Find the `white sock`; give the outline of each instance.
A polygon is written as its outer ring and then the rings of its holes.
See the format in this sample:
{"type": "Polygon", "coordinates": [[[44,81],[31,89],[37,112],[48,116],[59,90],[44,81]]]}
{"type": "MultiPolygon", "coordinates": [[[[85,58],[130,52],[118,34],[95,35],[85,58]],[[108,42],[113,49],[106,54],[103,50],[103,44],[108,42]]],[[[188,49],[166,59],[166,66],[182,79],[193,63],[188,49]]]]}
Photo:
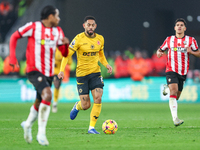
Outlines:
{"type": "Polygon", "coordinates": [[[50,112],[50,106],[45,104],[41,102],[39,107],[38,116],[38,134],[42,134],[46,135],[46,127],[48,119],[50,112]]]}
{"type": "Polygon", "coordinates": [[[170,98],[169,101],[169,106],[170,108],[173,121],[175,121],[175,120],[177,117],[177,110],[178,106],[177,101],[175,98],[170,98]]]}
{"type": "Polygon", "coordinates": [[[89,130],[94,129],[94,127],[90,126],[89,125],[89,130]]]}
{"type": "Polygon", "coordinates": [[[53,102],[53,106],[57,106],[57,102],[53,102]]]}
{"type": "Polygon", "coordinates": [[[26,127],[32,127],[33,124],[36,120],[38,116],[38,111],[36,111],[33,105],[32,105],[30,109],[30,112],[25,124],[26,127]]]}

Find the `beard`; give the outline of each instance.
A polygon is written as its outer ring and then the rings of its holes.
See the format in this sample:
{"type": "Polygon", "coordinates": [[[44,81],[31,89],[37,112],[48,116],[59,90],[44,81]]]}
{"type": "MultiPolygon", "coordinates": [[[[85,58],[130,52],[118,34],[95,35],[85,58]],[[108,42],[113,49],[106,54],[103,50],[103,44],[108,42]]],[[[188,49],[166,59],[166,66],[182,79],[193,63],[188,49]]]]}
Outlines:
{"type": "Polygon", "coordinates": [[[89,36],[93,35],[94,32],[91,32],[87,31],[87,33],[89,36]]]}

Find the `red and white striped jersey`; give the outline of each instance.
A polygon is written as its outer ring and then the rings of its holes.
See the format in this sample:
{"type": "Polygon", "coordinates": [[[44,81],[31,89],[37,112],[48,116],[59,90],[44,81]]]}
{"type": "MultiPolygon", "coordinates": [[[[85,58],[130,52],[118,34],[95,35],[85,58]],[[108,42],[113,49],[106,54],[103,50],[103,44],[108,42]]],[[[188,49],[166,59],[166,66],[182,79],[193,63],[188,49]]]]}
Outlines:
{"type": "Polygon", "coordinates": [[[46,76],[53,76],[54,72],[54,65],[55,61],[54,57],[55,57],[56,46],[58,45],[62,45],[62,40],[64,36],[63,30],[59,27],[54,27],[48,28],[50,27],[46,27],[39,21],[35,22],[30,22],[23,26],[18,29],[19,34],[23,37],[28,37],[28,41],[26,53],[27,65],[27,72],[35,71],[39,71],[40,72],[46,76]]]}
{"type": "Polygon", "coordinates": [[[177,73],[181,75],[185,75],[188,73],[189,65],[189,54],[187,51],[186,47],[192,47],[190,48],[194,51],[198,50],[198,46],[196,40],[192,37],[186,35],[182,38],[177,38],[177,37],[173,35],[166,38],[166,39],[160,48],[163,51],[168,50],[168,58],[166,68],[166,72],[172,71],[177,73]]]}

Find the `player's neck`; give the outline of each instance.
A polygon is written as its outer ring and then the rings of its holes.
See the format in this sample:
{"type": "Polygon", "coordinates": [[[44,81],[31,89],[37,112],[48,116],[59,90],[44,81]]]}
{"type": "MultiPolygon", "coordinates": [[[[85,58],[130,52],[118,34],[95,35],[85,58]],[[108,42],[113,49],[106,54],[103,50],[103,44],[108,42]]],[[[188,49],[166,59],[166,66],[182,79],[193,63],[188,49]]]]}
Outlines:
{"type": "Polygon", "coordinates": [[[95,33],[94,33],[91,35],[90,35],[86,32],[85,31],[85,35],[91,38],[95,37],[95,33]]]}
{"type": "Polygon", "coordinates": [[[184,33],[178,34],[180,33],[176,33],[176,37],[178,38],[182,38],[186,35],[184,33]]]}
{"type": "Polygon", "coordinates": [[[45,20],[43,20],[41,21],[44,26],[48,28],[51,28],[52,26],[52,25],[49,21],[45,20]]]}

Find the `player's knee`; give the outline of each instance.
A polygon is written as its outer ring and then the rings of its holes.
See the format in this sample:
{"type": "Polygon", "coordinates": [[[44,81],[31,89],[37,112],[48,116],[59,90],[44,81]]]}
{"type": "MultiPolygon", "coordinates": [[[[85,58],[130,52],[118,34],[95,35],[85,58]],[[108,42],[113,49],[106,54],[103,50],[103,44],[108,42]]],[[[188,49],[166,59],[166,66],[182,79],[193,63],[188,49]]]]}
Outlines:
{"type": "Polygon", "coordinates": [[[102,96],[98,95],[99,96],[95,96],[94,104],[95,103],[100,104],[102,99],[102,96]]]}
{"type": "Polygon", "coordinates": [[[170,91],[170,95],[177,95],[178,93],[178,89],[176,88],[171,88],[170,91]]]}
{"type": "Polygon", "coordinates": [[[83,110],[86,110],[90,108],[91,104],[90,102],[86,102],[88,103],[84,103],[82,106],[83,110]]]}
{"type": "Polygon", "coordinates": [[[52,98],[52,93],[50,89],[51,88],[46,87],[48,88],[45,88],[42,92],[42,96],[41,94],[42,99],[50,102],[52,98]]]}

